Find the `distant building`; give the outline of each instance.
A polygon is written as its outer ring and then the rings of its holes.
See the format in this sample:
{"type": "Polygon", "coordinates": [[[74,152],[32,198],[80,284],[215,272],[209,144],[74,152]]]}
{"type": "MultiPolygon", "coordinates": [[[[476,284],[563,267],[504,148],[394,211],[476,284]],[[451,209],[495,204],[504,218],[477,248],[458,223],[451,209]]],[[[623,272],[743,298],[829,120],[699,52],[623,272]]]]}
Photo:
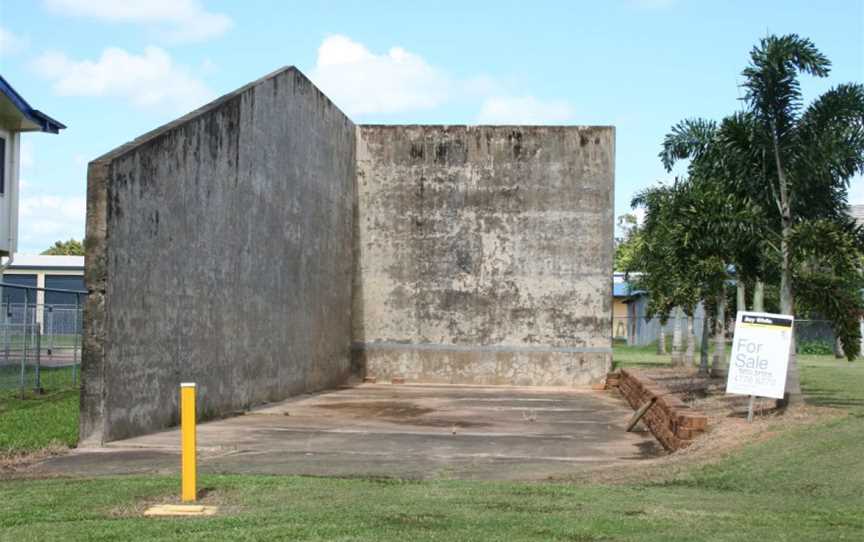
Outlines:
{"type": "Polygon", "coordinates": [[[43,132],[56,134],[66,126],[30,106],[1,75],[0,77],[0,257],[12,258],[17,248],[17,231],[19,188],[19,172],[21,139],[19,135],[23,132],[43,132]]]}
{"type": "Polygon", "coordinates": [[[7,318],[16,321],[23,319],[25,314],[31,322],[43,323],[49,320],[49,313],[56,310],[66,312],[84,305],[84,296],[73,293],[53,290],[84,291],[84,256],[17,255],[12,263],[3,271],[2,280],[4,284],[26,287],[22,288],[6,287],[2,288],[2,305],[7,318]],[[44,287],[47,291],[35,289],[44,287]]]}
{"type": "MultiPolygon", "coordinates": [[[[613,339],[626,340],[628,345],[643,346],[656,342],[659,336],[660,326],[659,318],[647,318],[646,313],[650,297],[650,292],[635,287],[627,281],[624,273],[616,272],[613,276],[613,316],[612,335],[613,339]]],[[[694,336],[701,337],[705,316],[704,305],[700,302],[694,311],[694,336]]],[[[671,334],[674,330],[675,320],[673,311],[663,329],[666,333],[671,334]]],[[[682,332],[686,337],[686,318],[682,323],[682,332]]],[[[630,278],[637,278],[640,273],[631,273],[630,278]]]]}
{"type": "Polygon", "coordinates": [[[617,272],[613,274],[613,324],[612,335],[613,339],[622,340],[626,340],[634,334],[631,328],[635,322],[630,313],[632,302],[639,297],[648,294],[643,290],[635,289],[630,283],[626,281],[624,273],[617,272]]]}

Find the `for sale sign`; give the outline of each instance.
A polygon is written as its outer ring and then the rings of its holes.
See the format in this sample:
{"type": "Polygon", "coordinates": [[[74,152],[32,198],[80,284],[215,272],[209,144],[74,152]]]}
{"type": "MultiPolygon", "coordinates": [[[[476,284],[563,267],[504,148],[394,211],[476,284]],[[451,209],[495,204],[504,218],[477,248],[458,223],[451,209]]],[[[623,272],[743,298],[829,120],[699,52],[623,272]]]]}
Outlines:
{"type": "Polygon", "coordinates": [[[737,315],[726,392],[731,393],[783,399],[785,389],[786,375],[794,320],[793,316],[767,313],[740,311],[737,315]]]}

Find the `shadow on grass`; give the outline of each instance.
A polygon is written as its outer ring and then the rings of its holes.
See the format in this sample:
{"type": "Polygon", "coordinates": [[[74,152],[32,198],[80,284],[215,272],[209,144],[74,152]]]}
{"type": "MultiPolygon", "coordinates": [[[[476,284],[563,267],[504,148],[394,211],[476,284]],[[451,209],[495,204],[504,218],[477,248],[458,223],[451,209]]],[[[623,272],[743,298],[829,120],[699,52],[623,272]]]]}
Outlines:
{"type": "Polygon", "coordinates": [[[39,408],[46,404],[54,403],[64,401],[69,397],[80,393],[78,388],[69,386],[57,389],[45,389],[41,392],[33,390],[26,390],[23,397],[19,391],[5,391],[0,394],[0,412],[7,410],[16,410],[20,411],[39,408]]]}
{"type": "Polygon", "coordinates": [[[864,398],[851,398],[845,393],[823,388],[816,388],[804,387],[804,391],[806,403],[818,406],[830,407],[844,409],[855,409],[864,408],[864,398]]]}

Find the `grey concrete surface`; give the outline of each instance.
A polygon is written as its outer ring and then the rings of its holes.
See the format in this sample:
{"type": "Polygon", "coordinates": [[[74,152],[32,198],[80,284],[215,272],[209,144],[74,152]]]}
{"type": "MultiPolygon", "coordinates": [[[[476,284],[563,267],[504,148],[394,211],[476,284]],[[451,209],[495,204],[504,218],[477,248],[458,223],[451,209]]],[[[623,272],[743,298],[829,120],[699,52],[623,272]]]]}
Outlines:
{"type": "Polygon", "coordinates": [[[85,443],[114,440],[170,427],[177,420],[178,385],[185,380],[198,383],[200,416],[212,417],[300,393],[332,387],[346,381],[350,373],[350,341],[355,125],[296,69],[286,67],[89,163],[88,182],[86,286],[90,292],[85,310],[82,379],[81,437],[85,443]]]}
{"type": "MultiPolygon", "coordinates": [[[[201,472],[395,477],[414,479],[445,478],[520,480],[537,480],[565,476],[596,467],[636,460],[660,453],[659,447],[649,433],[625,433],[624,426],[633,411],[619,398],[608,393],[558,388],[479,387],[471,386],[365,384],[357,387],[293,398],[243,415],[199,425],[198,438],[201,472]]],[[[114,442],[102,448],[83,448],[33,466],[28,473],[39,476],[150,473],[176,474],[179,470],[179,431],[175,429],[114,442]]]]}
{"type": "Polygon", "coordinates": [[[614,128],[574,126],[395,126],[365,125],[357,126],[357,203],[353,332],[355,367],[383,380],[399,375],[410,381],[449,383],[582,386],[601,381],[610,367],[613,237],[614,128]]]}

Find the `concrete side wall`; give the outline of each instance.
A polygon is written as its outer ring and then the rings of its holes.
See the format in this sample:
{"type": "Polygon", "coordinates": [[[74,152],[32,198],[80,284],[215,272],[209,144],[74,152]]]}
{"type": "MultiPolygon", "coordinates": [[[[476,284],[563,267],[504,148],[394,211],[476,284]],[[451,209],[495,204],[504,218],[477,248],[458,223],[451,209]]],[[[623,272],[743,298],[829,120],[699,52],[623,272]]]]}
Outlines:
{"type": "Polygon", "coordinates": [[[354,369],[379,378],[399,376],[418,381],[497,384],[585,385],[602,380],[611,362],[614,129],[610,127],[362,126],[358,128],[354,316],[354,369]]]}
{"type": "Polygon", "coordinates": [[[297,70],[288,68],[257,81],[172,124],[147,135],[90,164],[88,176],[87,253],[86,281],[89,291],[85,319],[81,432],[84,442],[111,441],[177,424],[179,383],[185,381],[198,382],[200,416],[216,417],[253,405],[340,384],[350,375],[352,243],[355,170],[355,126],[297,70]]]}

